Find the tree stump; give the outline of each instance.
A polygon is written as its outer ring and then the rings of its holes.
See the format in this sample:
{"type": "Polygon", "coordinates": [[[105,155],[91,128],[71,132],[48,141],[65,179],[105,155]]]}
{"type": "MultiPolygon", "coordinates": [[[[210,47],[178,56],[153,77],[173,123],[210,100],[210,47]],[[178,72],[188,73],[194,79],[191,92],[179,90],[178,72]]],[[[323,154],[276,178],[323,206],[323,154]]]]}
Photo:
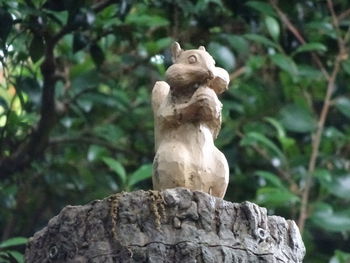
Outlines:
{"type": "Polygon", "coordinates": [[[289,220],[276,216],[267,216],[267,210],[249,202],[237,203],[231,203],[204,193],[181,188],[174,188],[162,192],[154,191],[139,191],[115,194],[103,200],[97,200],[83,206],[67,206],[55,217],[51,219],[46,227],[34,235],[29,241],[25,255],[26,263],[63,262],[107,262],[203,262],[207,263],[230,262],[302,262],[305,252],[305,248],[298,229],[294,221],[289,220]]]}

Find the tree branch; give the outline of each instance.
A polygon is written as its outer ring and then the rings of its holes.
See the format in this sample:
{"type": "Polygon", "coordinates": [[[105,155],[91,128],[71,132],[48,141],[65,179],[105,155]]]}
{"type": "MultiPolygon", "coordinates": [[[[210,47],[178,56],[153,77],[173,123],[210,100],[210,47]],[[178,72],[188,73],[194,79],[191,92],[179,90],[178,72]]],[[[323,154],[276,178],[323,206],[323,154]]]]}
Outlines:
{"type": "Polygon", "coordinates": [[[340,21],[346,18],[350,15],[350,9],[348,9],[346,10],[340,14],[339,13],[338,20],[340,21]]]}
{"type": "Polygon", "coordinates": [[[49,144],[51,146],[59,144],[65,144],[63,143],[70,144],[82,144],[80,143],[94,144],[102,146],[114,152],[118,152],[126,154],[131,154],[131,152],[126,149],[121,148],[116,145],[101,139],[94,137],[90,136],[86,136],[86,137],[81,136],[79,137],[58,137],[50,139],[49,144]]]}
{"type": "Polygon", "coordinates": [[[92,10],[95,12],[99,12],[108,6],[117,2],[114,0],[106,0],[104,1],[100,1],[95,4],[92,6],[92,10]]]}
{"type": "Polygon", "coordinates": [[[246,72],[246,68],[243,66],[239,68],[232,73],[230,75],[230,80],[231,82],[246,72]]]}
{"type": "Polygon", "coordinates": [[[308,173],[306,179],[305,185],[302,196],[301,206],[300,213],[298,221],[298,225],[302,234],[304,226],[306,220],[308,216],[308,211],[307,211],[309,195],[310,190],[312,181],[313,173],[315,170],[317,158],[319,153],[319,149],[325,122],[331,105],[331,98],[334,90],[336,77],[339,71],[340,67],[340,62],[341,60],[337,58],[334,66],[332,74],[328,82],[326,95],[324,99],[324,103],[321,112],[316,131],[312,141],[312,151],[308,167],[308,173]]]}
{"type": "MultiPolygon", "coordinates": [[[[305,44],[307,43],[303,37],[297,29],[290,21],[286,14],[279,8],[277,4],[277,0],[270,0],[270,2],[273,7],[276,11],[284,25],[287,27],[300,43],[305,44]]],[[[312,58],[319,68],[327,80],[329,80],[330,76],[318,55],[316,53],[312,52],[311,53],[312,58]]]]}
{"type": "Polygon", "coordinates": [[[315,170],[317,158],[319,154],[319,149],[321,141],[322,135],[329,110],[333,93],[334,92],[336,79],[340,69],[341,63],[344,58],[344,52],[346,52],[345,42],[341,35],[338,18],[335,14],[332,0],[327,0],[328,9],[332,17],[332,23],[337,33],[338,49],[339,47],[338,54],[335,59],[333,68],[332,73],[328,80],[326,93],[323,106],[320,115],[315,134],[314,134],[312,142],[312,151],[308,167],[308,173],[306,179],[305,186],[303,190],[300,213],[298,221],[298,224],[301,232],[303,232],[305,222],[308,216],[308,207],[309,195],[311,187],[312,182],[313,174],[315,170]]]}
{"type": "MultiPolygon", "coordinates": [[[[11,156],[1,159],[0,160],[0,178],[4,179],[9,177],[14,173],[21,170],[27,166],[35,159],[42,155],[48,144],[50,134],[58,120],[58,115],[56,111],[55,94],[55,86],[58,79],[56,74],[57,70],[56,59],[54,53],[55,48],[60,39],[74,30],[74,27],[68,23],[57,33],[49,36],[47,32],[38,32],[35,28],[31,28],[33,34],[39,35],[45,39],[45,53],[43,62],[41,66],[41,71],[43,79],[43,90],[41,98],[40,119],[37,126],[33,130],[33,131],[11,156]]],[[[101,1],[92,6],[93,11],[99,12],[115,2],[111,0],[107,0],[105,1],[101,1]]],[[[26,0],[28,5],[32,5],[31,0],[26,0]]]]}
{"type": "Polygon", "coordinates": [[[35,158],[42,153],[47,143],[49,135],[56,121],[55,103],[54,99],[55,93],[55,82],[56,84],[55,72],[56,68],[54,54],[54,48],[55,46],[51,39],[46,39],[47,47],[46,45],[44,61],[41,66],[41,71],[43,78],[43,91],[41,99],[40,119],[38,124],[26,141],[21,145],[13,155],[0,161],[0,177],[5,178],[9,177],[13,173],[22,169],[30,163],[35,158]]]}

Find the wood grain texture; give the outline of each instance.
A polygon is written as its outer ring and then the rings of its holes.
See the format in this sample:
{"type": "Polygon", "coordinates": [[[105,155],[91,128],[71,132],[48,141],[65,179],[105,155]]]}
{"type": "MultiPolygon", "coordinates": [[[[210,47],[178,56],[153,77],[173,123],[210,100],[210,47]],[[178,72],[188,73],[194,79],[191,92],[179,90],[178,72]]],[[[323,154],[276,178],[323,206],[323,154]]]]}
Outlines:
{"type": "Polygon", "coordinates": [[[241,262],[302,262],[305,252],[305,248],[300,236],[298,228],[294,222],[277,216],[267,216],[266,209],[249,202],[237,203],[231,203],[204,193],[181,188],[174,188],[162,192],[154,191],[138,191],[113,195],[103,200],[97,200],[83,206],[67,206],[55,217],[50,220],[47,226],[32,237],[27,247],[25,257],[27,263],[64,262],[168,262],[241,262]]]}
{"type": "Polygon", "coordinates": [[[152,91],[152,106],[155,123],[155,149],[156,153],[153,164],[153,189],[158,190],[164,190],[169,188],[180,187],[206,192],[218,197],[224,197],[229,179],[229,168],[226,158],[216,147],[214,142],[221,128],[221,118],[222,104],[219,100],[217,95],[227,90],[229,82],[229,74],[223,69],[215,66],[215,61],[202,45],[199,49],[182,50],[179,44],[175,42],[172,48],[173,64],[166,71],[166,81],[160,81],[156,82],[152,91]]]}

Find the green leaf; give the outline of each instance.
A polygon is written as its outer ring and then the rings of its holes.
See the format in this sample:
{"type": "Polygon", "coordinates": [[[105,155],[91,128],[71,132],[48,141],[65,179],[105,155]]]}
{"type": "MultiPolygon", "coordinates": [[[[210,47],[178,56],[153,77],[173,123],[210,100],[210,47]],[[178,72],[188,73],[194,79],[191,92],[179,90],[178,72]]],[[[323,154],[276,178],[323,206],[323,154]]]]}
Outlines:
{"type": "Polygon", "coordinates": [[[108,150],[104,147],[97,145],[90,145],[88,151],[87,155],[87,159],[90,163],[91,162],[95,161],[100,160],[100,159],[108,154],[108,150]]]}
{"type": "Polygon", "coordinates": [[[135,13],[131,13],[127,16],[126,21],[126,23],[131,24],[135,24],[136,26],[149,28],[156,27],[161,27],[169,25],[169,21],[165,18],[161,16],[156,15],[152,15],[135,13]]]}
{"type": "Polygon", "coordinates": [[[336,212],[334,212],[332,206],[326,203],[317,203],[313,209],[313,213],[310,218],[313,223],[323,229],[334,232],[340,232],[349,231],[350,229],[350,209],[346,209],[342,211],[336,212]]]}
{"type": "Polygon", "coordinates": [[[313,131],[316,127],[317,123],[315,119],[309,111],[302,107],[294,104],[290,104],[292,105],[288,105],[281,109],[280,114],[280,121],[282,124],[287,130],[295,132],[304,133],[313,131]]]}
{"type": "Polygon", "coordinates": [[[22,237],[13,237],[15,238],[11,238],[2,242],[1,244],[0,242],[0,247],[1,249],[4,248],[15,246],[22,245],[26,244],[28,242],[28,238],[22,237]]]}
{"type": "Polygon", "coordinates": [[[99,137],[111,143],[118,141],[120,138],[124,136],[125,131],[118,126],[108,123],[104,124],[99,125],[93,129],[93,132],[99,137]]]}
{"type": "Polygon", "coordinates": [[[256,132],[250,132],[242,139],[240,144],[244,146],[245,145],[253,145],[257,143],[261,144],[263,146],[272,152],[273,155],[278,157],[284,161],[285,159],[284,155],[283,154],[277,146],[269,139],[264,135],[260,133],[256,132]]]}
{"type": "Polygon", "coordinates": [[[272,16],[276,16],[276,14],[274,10],[271,6],[272,5],[259,1],[249,1],[245,4],[248,6],[266,15],[272,16]]]}
{"type": "Polygon", "coordinates": [[[36,36],[32,39],[32,40],[29,47],[29,53],[33,62],[36,63],[44,54],[44,50],[45,48],[43,38],[36,36]]]}
{"type": "Polygon", "coordinates": [[[0,260],[1,260],[0,262],[3,263],[12,263],[9,258],[9,255],[5,252],[0,251],[0,260]]]}
{"type": "Polygon", "coordinates": [[[350,173],[342,172],[343,171],[335,172],[331,175],[330,172],[323,170],[317,170],[315,173],[315,177],[319,178],[320,182],[324,188],[325,188],[333,195],[343,199],[350,200],[350,173]]]}
{"type": "Polygon", "coordinates": [[[232,71],[234,69],[236,61],[235,62],[235,57],[232,51],[227,47],[216,42],[211,42],[208,46],[208,50],[211,55],[213,56],[217,63],[228,71],[232,71]]]}
{"type": "Polygon", "coordinates": [[[280,122],[279,123],[276,119],[269,117],[265,117],[264,120],[271,124],[276,130],[277,131],[278,137],[285,137],[286,135],[285,131],[283,127],[280,122]]]}
{"type": "Polygon", "coordinates": [[[276,129],[277,133],[277,137],[282,146],[284,151],[288,151],[294,147],[295,147],[295,143],[296,144],[294,139],[287,136],[284,128],[282,124],[277,120],[273,118],[269,117],[265,117],[264,120],[265,120],[269,123],[276,129]]]}
{"type": "Polygon", "coordinates": [[[264,171],[257,171],[254,173],[258,176],[263,178],[269,182],[274,186],[275,186],[280,189],[287,190],[278,176],[270,172],[264,171]]]}
{"type": "Polygon", "coordinates": [[[18,262],[16,263],[22,263],[24,262],[24,258],[23,254],[17,251],[7,250],[6,249],[6,253],[10,255],[12,257],[18,262]]]}
{"type": "Polygon", "coordinates": [[[174,40],[170,37],[164,37],[166,38],[161,38],[156,41],[156,44],[159,51],[164,50],[166,48],[168,48],[173,41],[174,40]]]}
{"type": "Polygon", "coordinates": [[[269,33],[273,39],[277,41],[279,38],[280,32],[280,28],[279,24],[276,19],[270,16],[267,16],[264,21],[269,33]]]}
{"type": "Polygon", "coordinates": [[[123,185],[124,185],[127,179],[127,177],[125,169],[121,163],[114,159],[109,157],[103,157],[102,159],[105,164],[113,171],[118,175],[123,185]]]}
{"type": "Polygon", "coordinates": [[[11,14],[5,10],[1,8],[0,9],[0,19],[1,23],[0,30],[0,40],[2,40],[5,44],[7,37],[11,31],[13,23],[13,20],[11,14]]]}
{"type": "Polygon", "coordinates": [[[156,54],[169,47],[173,41],[173,39],[169,37],[165,37],[167,38],[161,38],[156,41],[150,41],[145,43],[145,45],[147,49],[148,53],[152,54],[156,54]]]}
{"type": "Polygon", "coordinates": [[[297,49],[294,53],[308,52],[311,51],[319,51],[323,52],[327,51],[327,47],[324,45],[323,44],[314,42],[315,43],[307,43],[300,46],[297,49]]]}
{"type": "Polygon", "coordinates": [[[306,30],[315,34],[322,36],[326,35],[333,39],[336,39],[337,35],[336,30],[334,30],[334,28],[331,22],[332,21],[330,21],[326,19],[318,20],[319,19],[315,20],[310,20],[312,21],[304,25],[306,30]]]}
{"type": "Polygon", "coordinates": [[[128,186],[130,187],[144,180],[148,179],[152,177],[152,164],[144,164],[132,174],[129,178],[128,182],[128,186]]]}
{"type": "Polygon", "coordinates": [[[264,188],[260,188],[257,192],[257,201],[259,204],[272,206],[277,207],[285,206],[292,203],[296,203],[299,199],[297,196],[289,192],[289,191],[277,188],[269,187],[262,187],[264,188]]]}
{"type": "Polygon", "coordinates": [[[344,96],[345,97],[340,97],[335,100],[335,107],[344,115],[349,118],[350,118],[350,99],[344,96]]]}
{"type": "Polygon", "coordinates": [[[223,36],[222,34],[222,39],[224,39],[228,44],[231,47],[235,50],[237,54],[244,55],[249,53],[249,47],[248,43],[244,37],[238,35],[224,34],[223,36]]]}
{"type": "Polygon", "coordinates": [[[255,34],[245,34],[244,37],[249,40],[254,41],[254,42],[262,44],[268,47],[274,47],[278,49],[278,45],[273,42],[267,38],[263,36],[255,34]]]}
{"type": "Polygon", "coordinates": [[[331,175],[329,171],[325,169],[316,169],[314,173],[313,172],[313,176],[319,180],[321,184],[327,188],[328,186],[332,181],[332,179],[331,175]]]}
{"type": "Polygon", "coordinates": [[[1,97],[0,98],[0,107],[1,111],[0,109],[0,114],[4,113],[5,111],[9,109],[9,106],[5,98],[1,97]]]}
{"type": "Polygon", "coordinates": [[[330,263],[349,263],[350,261],[350,253],[348,253],[338,250],[336,250],[334,255],[329,262],[330,263]]]}
{"type": "Polygon", "coordinates": [[[90,46],[90,53],[93,60],[96,66],[99,67],[101,66],[105,59],[105,57],[104,53],[100,47],[96,44],[90,46]]]}
{"type": "Polygon", "coordinates": [[[299,76],[305,77],[304,78],[309,81],[314,80],[315,80],[319,81],[323,79],[324,75],[323,77],[322,72],[320,72],[320,70],[312,66],[303,64],[298,64],[298,70],[299,76]]]}
{"type": "Polygon", "coordinates": [[[343,61],[341,65],[342,65],[343,70],[349,75],[350,75],[350,59],[346,59],[348,60],[343,61]]]}
{"type": "Polygon", "coordinates": [[[297,66],[293,60],[289,57],[283,54],[273,54],[275,55],[271,55],[270,57],[273,63],[275,64],[283,70],[287,72],[291,75],[298,75],[298,70],[297,66]]]}

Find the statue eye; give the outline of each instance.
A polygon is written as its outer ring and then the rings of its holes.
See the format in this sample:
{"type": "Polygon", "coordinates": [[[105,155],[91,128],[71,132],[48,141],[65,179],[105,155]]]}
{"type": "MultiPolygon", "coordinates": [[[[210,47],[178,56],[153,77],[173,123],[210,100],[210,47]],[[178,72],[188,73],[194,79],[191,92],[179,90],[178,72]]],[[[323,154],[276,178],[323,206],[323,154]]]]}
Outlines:
{"type": "Polygon", "coordinates": [[[197,62],[197,60],[196,56],[192,55],[188,57],[188,60],[189,64],[193,64],[197,62]]]}

